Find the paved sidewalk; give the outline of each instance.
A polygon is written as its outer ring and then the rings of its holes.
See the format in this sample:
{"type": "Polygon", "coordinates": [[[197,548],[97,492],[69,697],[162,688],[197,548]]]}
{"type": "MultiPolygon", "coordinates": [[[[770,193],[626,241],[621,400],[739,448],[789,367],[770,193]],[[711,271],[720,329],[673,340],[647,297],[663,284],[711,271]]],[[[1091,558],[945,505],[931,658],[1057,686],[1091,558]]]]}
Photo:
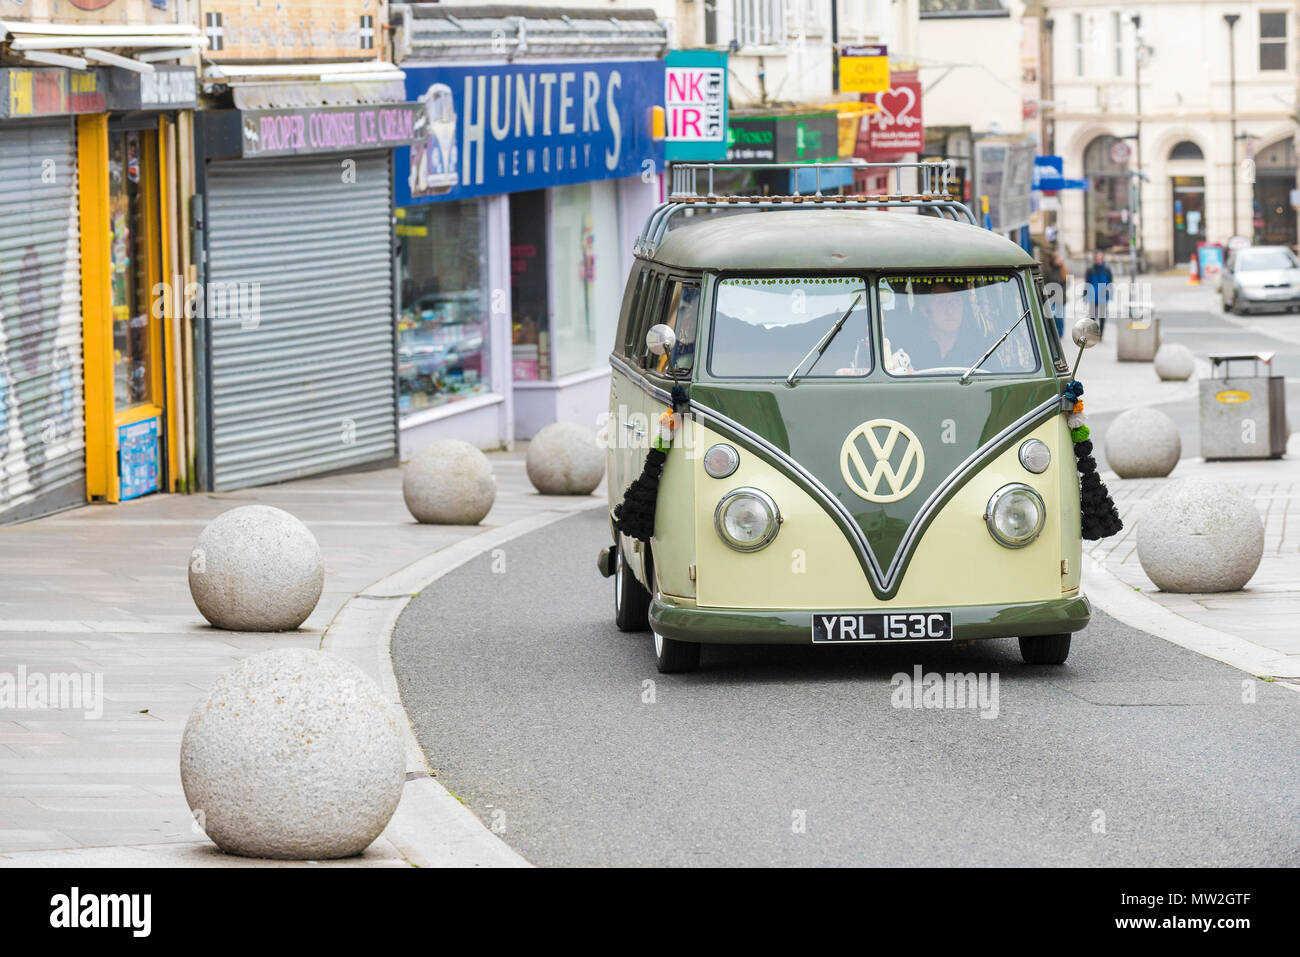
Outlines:
{"type": "MultiPolygon", "coordinates": [[[[1167,479],[1120,479],[1111,471],[1102,472],[1126,526],[1119,536],[1087,545],[1085,553],[1096,565],[1085,569],[1085,589],[1090,575],[1109,574],[1154,603],[1192,623],[1260,647],[1251,658],[1264,674],[1300,684],[1300,545],[1300,433],[1291,437],[1284,459],[1210,463],[1200,458],[1183,458],[1167,479]],[[1136,534],[1145,500],[1174,479],[1210,479],[1224,482],[1251,496],[1265,524],[1265,552],[1258,571],[1244,590],[1228,594],[1180,595],[1160,592],[1141,569],[1136,550],[1136,534]]],[[[1198,357],[1196,374],[1187,382],[1161,382],[1150,363],[1118,362],[1114,339],[1109,330],[1104,341],[1084,354],[1078,376],[1085,386],[1084,404],[1089,415],[1102,415],[1131,408],[1196,400],[1199,378],[1209,375],[1209,362],[1198,357]]],[[[1189,285],[1181,274],[1147,277],[1157,314],[1202,311],[1221,315],[1217,289],[1213,284],[1189,285]]],[[[1276,316],[1263,320],[1223,315],[1224,320],[1240,328],[1300,343],[1300,322],[1279,321],[1276,316]]],[[[1067,341],[1067,352],[1072,364],[1078,349],[1067,341]]],[[[1288,380],[1288,391],[1300,387],[1300,381],[1288,380]]],[[[1098,440],[1104,443],[1104,430],[1099,430],[1098,440]]]]}
{"type": "MultiPolygon", "coordinates": [[[[516,524],[527,526],[541,513],[567,513],[602,500],[604,487],[588,498],[539,497],[526,479],[522,452],[489,455],[499,485],[495,507],[479,527],[421,526],[412,521],[403,504],[397,468],[225,493],[156,496],[116,506],[86,507],[0,531],[0,672],[87,672],[103,674],[104,715],[91,721],[78,712],[48,710],[0,711],[0,865],[249,865],[249,861],[223,855],[193,827],[179,779],[179,744],[191,708],[214,680],[248,654],[277,647],[320,647],[326,626],[376,580],[414,564],[417,572],[458,544],[463,552],[516,524]],[[321,544],[326,572],[324,592],[316,610],[298,632],[281,634],[239,634],[209,628],[189,598],[186,571],[190,550],[203,525],[227,509],[251,502],[282,507],[306,522],[321,544]]],[[[410,820],[400,840],[393,829],[415,800],[409,783],[393,823],[362,857],[335,863],[392,866],[437,859],[447,841],[472,839],[459,804],[430,805],[424,788],[413,846],[410,820]]],[[[428,574],[407,572],[384,581],[415,589],[428,574]]],[[[377,640],[362,614],[360,635],[372,644],[361,652],[375,662],[377,640]]]]}

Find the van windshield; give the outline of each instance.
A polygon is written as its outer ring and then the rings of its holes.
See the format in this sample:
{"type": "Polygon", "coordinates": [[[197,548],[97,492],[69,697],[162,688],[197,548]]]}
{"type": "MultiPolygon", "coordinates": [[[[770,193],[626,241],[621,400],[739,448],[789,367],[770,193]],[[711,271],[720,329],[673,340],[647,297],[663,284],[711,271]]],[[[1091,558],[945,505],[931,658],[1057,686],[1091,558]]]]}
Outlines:
{"type": "MultiPolygon", "coordinates": [[[[921,275],[882,276],[877,282],[883,339],[882,362],[889,375],[960,375],[977,362],[1022,315],[1027,306],[1016,278],[1004,275],[921,275]]],[[[1017,325],[974,375],[1031,373],[1039,368],[1028,319],[1017,325]]]]}
{"type": "Polygon", "coordinates": [[[786,377],[797,362],[848,312],[849,316],[820,359],[805,363],[800,379],[866,375],[872,367],[866,284],[862,277],[767,277],[722,279],[717,285],[710,355],[710,374],[721,377],[786,377]]]}

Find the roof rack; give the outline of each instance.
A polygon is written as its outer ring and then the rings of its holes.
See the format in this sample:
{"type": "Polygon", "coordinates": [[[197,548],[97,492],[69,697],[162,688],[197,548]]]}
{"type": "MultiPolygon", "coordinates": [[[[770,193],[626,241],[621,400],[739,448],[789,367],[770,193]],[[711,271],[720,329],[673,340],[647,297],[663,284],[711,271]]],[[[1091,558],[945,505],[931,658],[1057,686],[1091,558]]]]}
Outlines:
{"type": "Polygon", "coordinates": [[[840,208],[874,209],[889,208],[931,209],[942,217],[979,225],[970,209],[946,192],[952,168],[948,160],[891,163],[868,163],[864,162],[727,164],[723,163],[672,164],[672,194],[651,212],[633,250],[637,255],[651,255],[668,231],[670,219],[685,210],[735,208],[753,210],[840,208]],[[815,187],[814,193],[800,193],[797,175],[793,182],[794,193],[787,195],[760,195],[718,196],[715,191],[714,173],[719,170],[756,170],[813,171],[815,187]],[[842,169],[891,169],[895,171],[895,193],[872,195],[824,195],[821,191],[821,170],[842,169]],[[902,171],[916,168],[919,192],[911,194],[902,193],[902,171]],[[699,193],[697,175],[701,172],[707,172],[707,193],[699,193]]]}

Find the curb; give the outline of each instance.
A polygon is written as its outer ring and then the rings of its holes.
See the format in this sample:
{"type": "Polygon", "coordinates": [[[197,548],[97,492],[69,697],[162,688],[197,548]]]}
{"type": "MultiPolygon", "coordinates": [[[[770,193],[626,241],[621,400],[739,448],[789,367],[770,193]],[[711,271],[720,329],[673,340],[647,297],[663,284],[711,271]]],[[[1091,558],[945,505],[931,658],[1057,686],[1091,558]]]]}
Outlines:
{"type": "Polygon", "coordinates": [[[415,735],[403,705],[391,658],[391,641],[399,616],[413,597],[445,575],[491,549],[583,511],[607,506],[605,499],[589,499],[561,509],[548,508],[528,517],[475,535],[433,553],[373,583],[345,603],[323,633],[320,648],[352,662],[375,680],[386,698],[403,717],[403,746],[406,757],[407,779],[401,801],[382,837],[389,840],[410,865],[421,867],[525,867],[532,866],[490,830],[475,815],[436,780],[415,735]]]}
{"type": "MultiPolygon", "coordinates": [[[[1088,597],[1105,613],[1127,625],[1196,653],[1236,668],[1251,676],[1271,678],[1276,674],[1275,667],[1282,655],[1277,651],[1195,622],[1172,611],[1123,582],[1096,561],[1084,563],[1085,590],[1088,597]]],[[[1274,683],[1300,694],[1300,685],[1282,678],[1274,683]]]]}

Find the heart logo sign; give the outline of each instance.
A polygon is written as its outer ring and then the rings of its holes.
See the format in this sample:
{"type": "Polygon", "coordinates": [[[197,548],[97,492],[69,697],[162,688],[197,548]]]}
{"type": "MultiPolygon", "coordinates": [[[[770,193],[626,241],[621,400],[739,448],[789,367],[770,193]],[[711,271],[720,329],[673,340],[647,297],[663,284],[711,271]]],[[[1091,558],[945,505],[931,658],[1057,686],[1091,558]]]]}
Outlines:
{"type": "Polygon", "coordinates": [[[892,75],[890,89],[870,95],[879,109],[870,115],[867,127],[868,149],[872,159],[886,160],[912,152],[924,151],[924,135],[922,118],[921,87],[914,72],[899,72],[892,75]]]}
{"type": "Polygon", "coordinates": [[[892,88],[876,95],[876,102],[880,109],[875,115],[876,124],[884,131],[898,125],[906,130],[920,123],[920,117],[912,113],[916,103],[916,96],[910,86],[903,86],[897,89],[892,88]]]}

